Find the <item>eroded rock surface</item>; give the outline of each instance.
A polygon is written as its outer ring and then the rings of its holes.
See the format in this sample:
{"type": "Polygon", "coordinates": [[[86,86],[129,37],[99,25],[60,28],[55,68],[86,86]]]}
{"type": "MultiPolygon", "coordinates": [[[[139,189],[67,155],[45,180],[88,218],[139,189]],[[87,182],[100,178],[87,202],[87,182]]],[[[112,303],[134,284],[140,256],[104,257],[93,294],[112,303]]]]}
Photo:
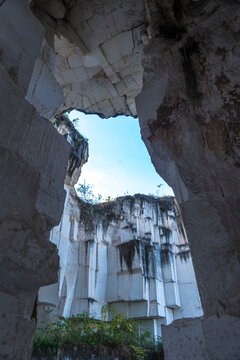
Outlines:
{"type": "MultiPolygon", "coordinates": [[[[142,64],[144,72],[143,80],[144,86],[137,98],[137,112],[139,116],[142,136],[157,170],[174,189],[182,210],[193,253],[200,291],[206,315],[227,313],[239,316],[239,284],[239,217],[227,214],[238,214],[239,204],[239,72],[239,1],[207,1],[159,1],[155,0],[131,2],[117,0],[113,2],[67,2],[61,19],[51,11],[52,22],[48,22],[48,26],[59,35],[56,41],[58,52],[56,59],[65,58],[64,68],[77,86],[70,86],[65,98],[71,93],[74,98],[72,105],[66,105],[62,108],[77,107],[87,112],[96,112],[104,116],[115,115],[119,113],[118,109],[109,105],[115,98],[128,99],[131,93],[132,86],[122,94],[104,90],[102,76],[115,85],[117,84],[103,65],[97,68],[95,54],[96,49],[105,49],[107,62],[114,68],[116,59],[124,60],[123,68],[135,74],[130,66],[135,54],[139,54],[138,60],[132,65],[142,64]],[[91,105],[85,103],[80,95],[76,103],[76,90],[78,95],[89,92],[95,97],[95,89],[104,99],[103,103],[96,98],[91,105]],[[83,76],[80,70],[73,70],[80,62],[97,71],[90,81],[83,76]],[[137,28],[142,38],[131,46],[133,36],[137,28]],[[69,51],[75,52],[73,69],[69,51]],[[125,52],[121,46],[128,48],[128,57],[122,57],[125,52]],[[209,272],[218,275],[212,276],[209,285],[209,272]],[[66,25],[63,31],[62,20],[66,25]],[[222,280],[228,278],[227,284],[222,280]],[[83,87],[86,82],[87,88],[83,87]]],[[[34,11],[46,25],[49,12],[36,0],[33,4],[34,11]]],[[[136,115],[135,111],[129,112],[123,107],[120,113],[136,115]]],[[[133,93],[133,99],[141,89],[142,80],[137,91],[133,93]]],[[[116,69],[123,82],[124,74],[116,69]]],[[[71,80],[60,82],[65,87],[71,80]]],[[[142,79],[142,71],[138,77],[142,79]]]]}
{"type": "MultiPolygon", "coordinates": [[[[209,319],[233,317],[208,346],[207,354],[211,360],[221,359],[221,355],[213,355],[221,338],[233,333],[240,315],[239,286],[240,271],[239,262],[239,181],[240,175],[239,162],[239,0],[224,1],[220,0],[200,1],[182,0],[114,1],[0,0],[0,16],[1,128],[1,208],[2,246],[1,289],[5,296],[18,288],[21,301],[9,301],[12,327],[26,319],[25,334],[31,333],[30,314],[38,285],[55,281],[57,260],[56,253],[47,241],[48,230],[59,221],[64,197],[63,182],[69,148],[63,138],[59,137],[47,120],[65,109],[76,108],[106,116],[121,114],[139,116],[142,136],[157,170],[174,189],[181,208],[192,254],[197,280],[207,324],[209,319]],[[136,109],[134,98],[139,93],[136,109]],[[29,5],[42,23],[30,11],[29,5]],[[49,254],[44,263],[45,252],[49,254]],[[34,281],[36,289],[31,288],[34,281]]],[[[30,349],[23,343],[24,331],[11,338],[3,316],[1,320],[2,335],[1,356],[24,359],[30,349]]],[[[224,351],[231,359],[231,346],[227,343],[224,351]]],[[[189,347],[185,347],[185,358],[190,358],[189,347]]]]}
{"type": "MultiPolygon", "coordinates": [[[[6,1],[0,3],[0,94],[1,98],[0,115],[0,179],[1,183],[0,200],[0,353],[0,359],[16,359],[23,360],[30,358],[32,337],[35,324],[31,319],[34,305],[39,287],[56,281],[59,263],[57,249],[49,240],[50,231],[60,220],[65,198],[65,192],[63,187],[69,151],[69,145],[57,132],[49,121],[41,116],[41,111],[47,108],[41,102],[41,94],[31,91],[38,103],[31,100],[29,89],[35,80],[35,74],[36,64],[42,61],[42,51],[45,46],[45,30],[26,5],[26,1],[6,1]]],[[[45,82],[46,87],[49,83],[52,88],[51,78],[46,77],[45,82]]],[[[60,89],[55,81],[56,89],[60,89]]],[[[42,93],[49,89],[42,89],[42,93]]]]}
{"type": "Polygon", "coordinates": [[[72,122],[68,119],[67,115],[61,115],[54,118],[53,122],[59,133],[66,138],[69,143],[71,147],[70,154],[68,162],[67,172],[65,180],[65,185],[75,185],[80,177],[81,171],[82,166],[88,161],[88,157],[89,153],[88,144],[87,140],[77,131],[72,122]]]}
{"type": "MultiPolygon", "coordinates": [[[[142,130],[142,134],[156,168],[173,187],[180,202],[190,239],[196,238],[192,242],[193,256],[199,276],[199,287],[202,292],[203,304],[206,313],[215,314],[223,312],[239,315],[240,309],[237,304],[235,291],[239,288],[239,244],[238,240],[239,230],[239,217],[230,225],[231,214],[235,213],[239,207],[239,121],[238,117],[239,103],[239,88],[238,55],[240,50],[239,43],[239,4],[235,2],[223,4],[212,1],[204,4],[196,3],[192,9],[190,4],[182,7],[179,17],[170,9],[166,9],[169,18],[173,18],[172,26],[175,26],[175,33],[171,33],[166,25],[166,33],[159,32],[146,50],[144,59],[145,85],[138,99],[138,111],[142,130]],[[227,285],[224,281],[228,272],[232,274],[227,285]],[[153,102],[149,100],[153,92],[157,95],[153,102]],[[209,273],[212,269],[215,275],[209,281],[209,273]],[[206,292],[207,282],[210,288],[206,292]],[[145,106],[147,98],[150,102],[145,106]]],[[[153,29],[157,26],[161,11],[160,7],[152,7],[153,29]]]]}
{"type": "MultiPolygon", "coordinates": [[[[206,353],[209,359],[233,358],[231,341],[225,341],[225,356],[221,355],[216,349],[221,347],[217,339],[229,339],[228,334],[238,333],[240,310],[240,293],[239,282],[240,276],[239,219],[240,194],[239,181],[240,177],[239,160],[239,98],[239,29],[240,24],[239,11],[239,2],[233,1],[227,3],[218,1],[198,2],[178,2],[179,7],[174,7],[168,2],[157,3],[150,0],[149,5],[152,22],[151,26],[154,36],[145,51],[143,64],[144,68],[144,84],[143,89],[137,100],[137,107],[143,139],[151,155],[152,160],[157,170],[173,188],[181,207],[192,254],[195,271],[205,316],[204,326],[200,325],[205,339],[212,330],[208,326],[214,317],[220,318],[215,324],[216,328],[221,329],[218,337],[212,338],[207,347],[206,353]],[[220,325],[224,320],[223,316],[230,317],[226,327],[220,325]]],[[[167,359],[174,359],[177,353],[180,358],[184,355],[187,359],[193,358],[194,344],[191,351],[188,346],[184,346],[178,353],[171,350],[170,342],[165,342],[167,359]]],[[[169,338],[171,332],[170,327],[166,333],[169,338]]],[[[177,335],[173,327],[173,336],[177,335]]]]}
{"type": "Polygon", "coordinates": [[[44,1],[34,0],[31,6],[37,15],[52,31],[56,31],[55,42],[54,46],[57,53],[57,70],[56,77],[64,92],[65,101],[62,109],[77,108],[88,113],[96,113],[104,117],[114,116],[121,114],[136,116],[135,96],[141,91],[143,70],[141,64],[143,46],[148,40],[148,24],[145,4],[143,0],[124,1],[120,0],[108,1],[72,1],[68,2],[52,1],[50,5],[44,1]],[[60,13],[60,7],[65,9],[60,13]],[[51,6],[55,2],[55,7],[51,6]]]}
{"type": "Polygon", "coordinates": [[[45,310],[50,309],[54,311],[49,316],[62,315],[66,317],[84,312],[97,319],[101,318],[101,312],[102,306],[108,304],[110,308],[118,313],[124,312],[129,318],[142,319],[141,329],[149,329],[156,338],[161,335],[161,324],[169,324],[175,319],[186,317],[198,317],[202,315],[202,311],[188,244],[180,214],[174,198],[155,198],[144,195],[127,196],[118,198],[112,202],[94,205],[86,204],[77,197],[73,187],[66,186],[67,196],[62,221],[51,233],[51,241],[58,246],[60,261],[59,283],[41,288],[39,293],[38,312],[39,325],[42,319],[47,320],[45,310]]]}

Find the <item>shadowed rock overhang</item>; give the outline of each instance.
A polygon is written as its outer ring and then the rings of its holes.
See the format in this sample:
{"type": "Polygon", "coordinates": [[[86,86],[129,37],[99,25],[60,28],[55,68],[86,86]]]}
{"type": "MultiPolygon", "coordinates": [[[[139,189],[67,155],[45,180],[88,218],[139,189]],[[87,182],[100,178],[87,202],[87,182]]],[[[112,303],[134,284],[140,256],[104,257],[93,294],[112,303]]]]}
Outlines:
{"type": "Polygon", "coordinates": [[[66,110],[77,108],[88,113],[96,113],[103,117],[115,116],[121,114],[136,116],[135,98],[141,90],[142,84],[143,70],[141,64],[143,45],[147,43],[149,36],[146,4],[143,0],[125,1],[120,0],[110,1],[68,1],[52,0],[47,2],[35,0],[31,3],[34,11],[48,29],[50,34],[55,33],[53,45],[57,55],[57,62],[56,77],[64,92],[65,102],[61,110],[66,110]]]}

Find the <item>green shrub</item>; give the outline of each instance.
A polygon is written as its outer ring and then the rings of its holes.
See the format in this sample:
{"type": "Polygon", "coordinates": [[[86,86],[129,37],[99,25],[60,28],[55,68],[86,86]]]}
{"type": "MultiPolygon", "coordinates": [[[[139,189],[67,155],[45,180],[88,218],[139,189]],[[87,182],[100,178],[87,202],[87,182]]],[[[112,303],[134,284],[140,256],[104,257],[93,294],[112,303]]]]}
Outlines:
{"type": "Polygon", "coordinates": [[[111,347],[128,345],[134,352],[137,360],[144,360],[150,352],[158,350],[162,351],[160,338],[156,345],[149,331],[145,331],[139,335],[139,322],[127,319],[125,314],[114,314],[111,312],[111,321],[106,321],[107,315],[109,312],[108,306],[104,306],[102,309],[101,320],[91,319],[86,312],[66,319],[60,316],[56,322],[54,322],[45,324],[45,326],[36,330],[33,343],[33,351],[38,354],[50,353],[55,354],[58,350],[73,346],[75,347],[79,347],[83,344],[94,346],[102,345],[111,347]]]}

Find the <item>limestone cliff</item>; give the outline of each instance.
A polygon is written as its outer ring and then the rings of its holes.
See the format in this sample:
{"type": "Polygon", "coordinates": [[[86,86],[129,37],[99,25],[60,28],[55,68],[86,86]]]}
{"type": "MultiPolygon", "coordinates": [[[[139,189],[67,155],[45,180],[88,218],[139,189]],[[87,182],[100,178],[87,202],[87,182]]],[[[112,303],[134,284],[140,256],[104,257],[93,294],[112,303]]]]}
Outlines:
{"type": "Polygon", "coordinates": [[[88,161],[88,157],[89,153],[88,144],[87,140],[78,132],[72,123],[68,118],[67,115],[59,115],[61,116],[56,116],[53,122],[59,133],[65,137],[69,143],[71,147],[66,177],[65,180],[65,184],[70,185],[75,185],[80,177],[81,171],[82,166],[88,161]]]}
{"type": "Polygon", "coordinates": [[[161,324],[167,324],[178,318],[202,316],[202,311],[187,240],[175,199],[171,197],[159,198],[143,195],[126,196],[118,198],[112,202],[93,205],[85,203],[76,196],[73,188],[67,186],[67,199],[62,220],[59,226],[52,231],[51,240],[58,247],[60,259],[60,271],[58,284],[40,289],[39,297],[38,315],[42,318],[43,310],[50,306],[54,310],[54,314],[69,316],[86,311],[92,316],[100,319],[102,306],[107,304],[117,312],[125,312],[129,318],[139,318],[143,320],[142,327],[150,329],[156,337],[161,335],[161,324]]]}
{"type": "Polygon", "coordinates": [[[188,238],[205,316],[202,320],[181,321],[165,329],[164,340],[166,360],[185,358],[189,359],[226,360],[239,358],[240,307],[239,224],[240,191],[239,186],[240,171],[239,164],[239,68],[240,0],[213,0],[205,1],[183,0],[48,0],[2,0],[0,4],[0,86],[1,98],[0,117],[1,182],[0,243],[1,250],[0,325],[1,341],[0,356],[17,359],[29,359],[33,325],[30,318],[38,287],[55,281],[57,273],[57,250],[47,241],[49,230],[59,222],[64,201],[63,183],[69,147],[47,120],[67,109],[77,108],[89,113],[94,112],[106,117],[119,114],[139,116],[142,136],[157,171],[173,188],[180,206],[188,238]]]}

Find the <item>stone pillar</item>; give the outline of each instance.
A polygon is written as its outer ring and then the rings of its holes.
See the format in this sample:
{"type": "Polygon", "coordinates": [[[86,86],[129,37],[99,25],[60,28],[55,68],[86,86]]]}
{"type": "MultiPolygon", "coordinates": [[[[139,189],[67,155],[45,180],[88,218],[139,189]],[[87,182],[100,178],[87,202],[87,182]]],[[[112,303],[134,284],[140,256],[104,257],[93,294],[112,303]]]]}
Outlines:
{"type": "Polygon", "coordinates": [[[7,0],[0,3],[0,96],[1,100],[0,111],[0,181],[1,185],[0,198],[0,333],[0,359],[30,359],[32,335],[35,324],[31,319],[35,300],[40,286],[49,284],[57,281],[58,259],[56,247],[48,240],[51,228],[59,223],[64,203],[65,193],[63,187],[69,153],[69,146],[64,138],[58,133],[49,120],[40,116],[44,113],[46,117],[51,114],[46,110],[49,103],[45,101],[50,96],[54,105],[61,103],[62,96],[56,82],[55,83],[41,72],[36,76],[36,68],[39,64],[39,58],[43,62],[42,54],[46,44],[45,37],[45,30],[29,9],[26,0],[7,0]],[[34,82],[36,87],[31,87],[34,82]]]}
{"type": "MultiPolygon", "coordinates": [[[[156,1],[149,1],[149,11],[151,15],[152,40],[146,49],[143,63],[144,69],[144,87],[137,99],[137,107],[143,139],[151,156],[153,164],[158,172],[173,188],[181,208],[191,250],[198,285],[205,317],[197,326],[203,335],[204,342],[199,338],[208,359],[234,359],[239,357],[240,349],[233,349],[232,342],[239,343],[237,339],[240,311],[240,267],[239,226],[240,190],[239,186],[240,170],[239,111],[240,107],[239,68],[239,33],[240,28],[239,5],[228,4],[219,6],[216,1],[207,2],[204,6],[201,1],[190,8],[190,4],[180,8],[162,5],[156,6],[156,1]],[[224,341],[224,355],[217,349],[221,349],[224,341]]],[[[163,331],[165,344],[166,359],[193,359],[195,341],[185,344],[183,353],[179,348],[181,332],[174,331],[176,327],[188,326],[186,320],[170,326],[163,331]],[[174,346],[170,346],[170,336],[175,335],[174,346]]],[[[189,336],[191,333],[192,322],[189,326],[189,336]]]]}

